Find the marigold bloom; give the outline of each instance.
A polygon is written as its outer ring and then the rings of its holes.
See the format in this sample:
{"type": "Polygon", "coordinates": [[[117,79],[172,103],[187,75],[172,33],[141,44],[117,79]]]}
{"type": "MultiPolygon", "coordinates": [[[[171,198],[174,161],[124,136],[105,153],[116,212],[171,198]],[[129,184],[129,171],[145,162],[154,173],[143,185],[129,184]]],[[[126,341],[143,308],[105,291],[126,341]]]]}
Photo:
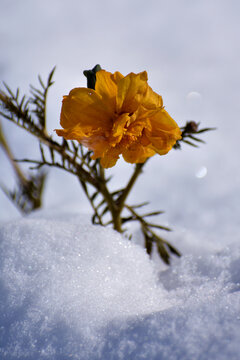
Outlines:
{"type": "Polygon", "coordinates": [[[126,162],[131,163],[143,163],[147,158],[152,156],[156,153],[163,155],[167,153],[173,146],[177,140],[181,138],[181,132],[178,126],[163,107],[162,97],[153,91],[147,82],[147,72],[145,71],[138,74],[131,73],[124,77],[120,72],[111,73],[104,70],[101,70],[96,73],[96,83],[95,90],[88,88],[76,88],[70,91],[69,95],[63,97],[60,123],[63,129],[56,130],[58,135],[70,140],[76,140],[94,152],[92,159],[100,158],[100,163],[105,168],[114,167],[121,153],[126,162]]]}

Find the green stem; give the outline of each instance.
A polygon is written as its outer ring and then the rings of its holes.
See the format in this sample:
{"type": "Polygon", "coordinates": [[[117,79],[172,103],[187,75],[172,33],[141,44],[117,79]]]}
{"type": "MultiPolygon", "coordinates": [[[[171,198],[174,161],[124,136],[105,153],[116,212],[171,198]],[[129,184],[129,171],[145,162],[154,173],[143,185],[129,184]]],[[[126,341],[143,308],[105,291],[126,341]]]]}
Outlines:
{"type": "Polygon", "coordinates": [[[115,202],[113,198],[106,185],[105,172],[103,167],[99,164],[99,166],[100,172],[99,170],[100,176],[100,190],[105,200],[108,205],[110,213],[111,213],[113,225],[113,228],[117,231],[121,233],[122,231],[121,224],[122,226],[121,220],[121,216],[120,218],[121,211],[119,211],[119,208],[115,202]]]}
{"type": "Polygon", "coordinates": [[[101,184],[100,189],[101,187],[101,192],[108,205],[110,211],[112,216],[113,228],[117,231],[121,233],[122,232],[121,223],[121,219],[119,210],[110,193],[107,188],[105,184],[101,184]]]}
{"type": "Polygon", "coordinates": [[[115,230],[121,233],[122,231],[122,223],[121,214],[125,204],[126,199],[130,192],[137,179],[140,174],[145,163],[141,163],[143,164],[136,164],[135,169],[126,187],[121,194],[119,198],[115,201],[114,201],[112,196],[109,192],[106,186],[106,182],[102,181],[104,185],[102,189],[102,193],[108,204],[112,217],[113,226],[115,230]]]}
{"type": "Polygon", "coordinates": [[[143,166],[145,165],[146,161],[145,162],[145,163],[136,164],[134,172],[129,181],[126,187],[120,196],[117,201],[119,212],[121,213],[124,207],[125,202],[130,192],[138,177],[142,171],[143,166]]]}
{"type": "Polygon", "coordinates": [[[88,190],[87,184],[84,181],[83,182],[79,176],[79,181],[82,186],[83,190],[85,193],[91,205],[93,210],[94,210],[94,214],[97,218],[99,222],[100,225],[104,226],[103,222],[102,221],[101,216],[99,214],[97,209],[94,204],[93,200],[92,200],[88,190]]]}

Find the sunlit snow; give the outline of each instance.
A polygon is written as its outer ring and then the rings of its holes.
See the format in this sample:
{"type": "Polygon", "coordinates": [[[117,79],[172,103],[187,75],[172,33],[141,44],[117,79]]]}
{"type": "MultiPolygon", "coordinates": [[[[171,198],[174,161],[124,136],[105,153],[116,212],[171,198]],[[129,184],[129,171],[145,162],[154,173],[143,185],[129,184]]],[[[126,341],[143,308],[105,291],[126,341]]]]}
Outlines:
{"type": "Polygon", "coordinates": [[[0,351],[1,359],[127,359],[160,359],[172,359],[185,358],[217,359],[236,358],[240,339],[240,323],[239,308],[240,302],[239,247],[230,248],[207,255],[187,255],[175,262],[174,266],[158,272],[143,249],[112,230],[90,225],[86,217],[72,216],[54,216],[50,220],[48,214],[42,213],[35,217],[7,223],[0,228],[0,292],[1,296],[0,331],[0,351]]]}

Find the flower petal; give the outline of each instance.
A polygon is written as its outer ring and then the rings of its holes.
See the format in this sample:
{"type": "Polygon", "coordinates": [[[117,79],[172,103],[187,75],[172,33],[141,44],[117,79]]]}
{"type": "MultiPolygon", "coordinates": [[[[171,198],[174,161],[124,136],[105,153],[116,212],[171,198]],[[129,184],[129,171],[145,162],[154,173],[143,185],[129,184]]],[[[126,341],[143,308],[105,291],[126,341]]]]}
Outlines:
{"type": "Polygon", "coordinates": [[[124,78],[124,76],[119,72],[117,71],[113,73],[112,76],[112,80],[117,84],[118,84],[120,80],[124,78]]]}
{"type": "Polygon", "coordinates": [[[129,113],[136,111],[143,97],[146,92],[148,87],[147,80],[147,75],[146,71],[137,74],[131,73],[119,81],[118,85],[117,102],[117,109],[118,113],[128,112],[129,113]]]}
{"type": "Polygon", "coordinates": [[[164,108],[161,108],[159,111],[155,112],[155,114],[150,117],[150,121],[152,128],[152,132],[153,134],[158,132],[159,131],[166,131],[171,132],[177,136],[176,140],[181,138],[181,131],[178,126],[177,124],[164,108]]]}
{"type": "Polygon", "coordinates": [[[115,120],[114,119],[112,130],[112,135],[115,137],[122,135],[128,130],[124,128],[126,127],[125,126],[129,120],[129,117],[127,113],[125,113],[121,115],[115,120]]]}
{"type": "Polygon", "coordinates": [[[138,118],[130,124],[127,130],[127,135],[131,136],[138,137],[142,135],[143,131],[145,128],[149,128],[151,129],[150,123],[148,119],[140,119],[138,118]]]}
{"type": "Polygon", "coordinates": [[[153,148],[158,154],[163,155],[169,152],[174,145],[178,139],[181,139],[181,131],[176,123],[167,112],[163,107],[159,112],[156,113],[149,119],[151,124],[151,130],[147,129],[145,130],[145,134],[151,143],[153,148]]]}
{"type": "Polygon", "coordinates": [[[142,100],[141,105],[145,107],[147,110],[161,108],[163,107],[163,103],[162,96],[161,96],[155,92],[154,92],[150,86],[148,86],[147,90],[142,100]]]}
{"type": "Polygon", "coordinates": [[[102,102],[101,98],[94,90],[86,88],[76,88],[71,90],[68,96],[64,96],[62,105],[60,125],[64,128],[70,128],[78,124],[81,126],[86,126],[90,125],[94,128],[102,127],[107,128],[111,127],[111,114],[110,110],[106,108],[105,104],[102,102]]]}
{"type": "Polygon", "coordinates": [[[163,155],[167,154],[172,148],[176,142],[176,138],[171,134],[166,133],[162,132],[159,136],[153,136],[148,139],[152,142],[151,143],[152,147],[158,154],[163,155]]]}
{"type": "Polygon", "coordinates": [[[153,148],[158,154],[163,155],[167,154],[172,148],[178,139],[181,139],[181,131],[176,123],[167,112],[163,107],[162,109],[153,115],[149,120],[151,124],[151,130],[147,129],[145,130],[145,134],[148,139],[151,143],[153,148]]]}
{"type": "Polygon", "coordinates": [[[100,164],[101,164],[103,168],[109,168],[114,166],[119,158],[119,156],[121,152],[117,147],[109,149],[103,156],[102,156],[100,160],[100,164]]]}
{"type": "Polygon", "coordinates": [[[111,146],[108,139],[103,135],[100,129],[94,132],[89,131],[89,133],[88,134],[83,132],[81,128],[77,126],[74,127],[70,129],[56,130],[57,135],[62,136],[66,139],[69,140],[76,140],[84,146],[90,150],[94,152],[92,159],[96,159],[104,156],[105,153],[110,149],[111,149],[111,146]]]}
{"type": "Polygon", "coordinates": [[[92,155],[92,159],[96,160],[95,159],[103,157],[104,155],[111,147],[108,141],[104,136],[98,135],[94,135],[88,138],[86,137],[81,140],[81,144],[88,148],[90,150],[94,151],[94,154],[92,155]]]}
{"type": "Polygon", "coordinates": [[[92,136],[92,135],[94,132],[91,126],[88,125],[88,126],[83,127],[78,124],[77,125],[70,128],[64,129],[56,129],[56,131],[57,135],[62,136],[66,139],[69,140],[76,140],[80,142],[83,138],[87,136],[87,137],[92,136]]]}
{"type": "Polygon", "coordinates": [[[122,152],[124,160],[130,163],[142,163],[146,161],[146,159],[152,156],[156,153],[152,148],[145,146],[144,146],[140,143],[134,143],[122,152]]]}
{"type": "Polygon", "coordinates": [[[116,109],[116,105],[117,85],[115,79],[111,73],[104,70],[101,70],[96,73],[96,82],[95,89],[98,94],[102,97],[102,102],[103,100],[108,108],[109,106],[113,114],[116,109]]]}

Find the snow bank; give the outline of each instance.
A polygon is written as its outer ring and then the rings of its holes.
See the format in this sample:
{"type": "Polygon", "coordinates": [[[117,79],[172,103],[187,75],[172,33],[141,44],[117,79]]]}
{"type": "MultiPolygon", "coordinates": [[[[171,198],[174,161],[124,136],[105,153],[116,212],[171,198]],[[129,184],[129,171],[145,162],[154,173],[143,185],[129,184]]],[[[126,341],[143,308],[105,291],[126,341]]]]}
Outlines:
{"type": "Polygon", "coordinates": [[[169,296],[176,304],[170,308],[147,316],[141,319],[133,319],[123,323],[123,329],[117,324],[109,330],[102,358],[113,359],[119,359],[184,360],[211,360],[223,360],[228,359],[235,360],[239,359],[240,341],[240,278],[239,269],[240,265],[239,250],[233,255],[229,249],[222,253],[203,258],[187,256],[181,260],[176,268],[171,268],[164,273],[160,274],[160,280],[169,292],[169,296]],[[179,299],[181,303],[177,305],[179,299]]]}
{"type": "Polygon", "coordinates": [[[81,348],[89,342],[96,345],[101,334],[100,328],[106,325],[110,320],[149,313],[159,308],[163,309],[169,306],[164,297],[164,290],[157,287],[152,265],[143,249],[131,243],[112,230],[88,225],[86,220],[75,218],[75,221],[70,221],[39,219],[27,219],[9,223],[1,227],[0,235],[1,243],[1,257],[0,261],[1,273],[1,320],[2,356],[7,359],[14,358],[26,358],[32,359],[48,357],[52,359],[56,355],[57,360],[62,352],[65,359],[75,348],[74,353],[79,354],[81,348]]]}
{"type": "Polygon", "coordinates": [[[0,226],[0,358],[9,360],[22,359],[32,360],[43,359],[55,360],[78,359],[207,359],[238,359],[240,339],[240,272],[240,250],[235,246],[214,254],[199,256],[190,254],[175,262],[174,266],[156,274],[154,265],[149,259],[142,248],[130,242],[112,230],[90,225],[87,218],[74,216],[51,217],[47,216],[24,219],[5,224],[0,226]]]}

